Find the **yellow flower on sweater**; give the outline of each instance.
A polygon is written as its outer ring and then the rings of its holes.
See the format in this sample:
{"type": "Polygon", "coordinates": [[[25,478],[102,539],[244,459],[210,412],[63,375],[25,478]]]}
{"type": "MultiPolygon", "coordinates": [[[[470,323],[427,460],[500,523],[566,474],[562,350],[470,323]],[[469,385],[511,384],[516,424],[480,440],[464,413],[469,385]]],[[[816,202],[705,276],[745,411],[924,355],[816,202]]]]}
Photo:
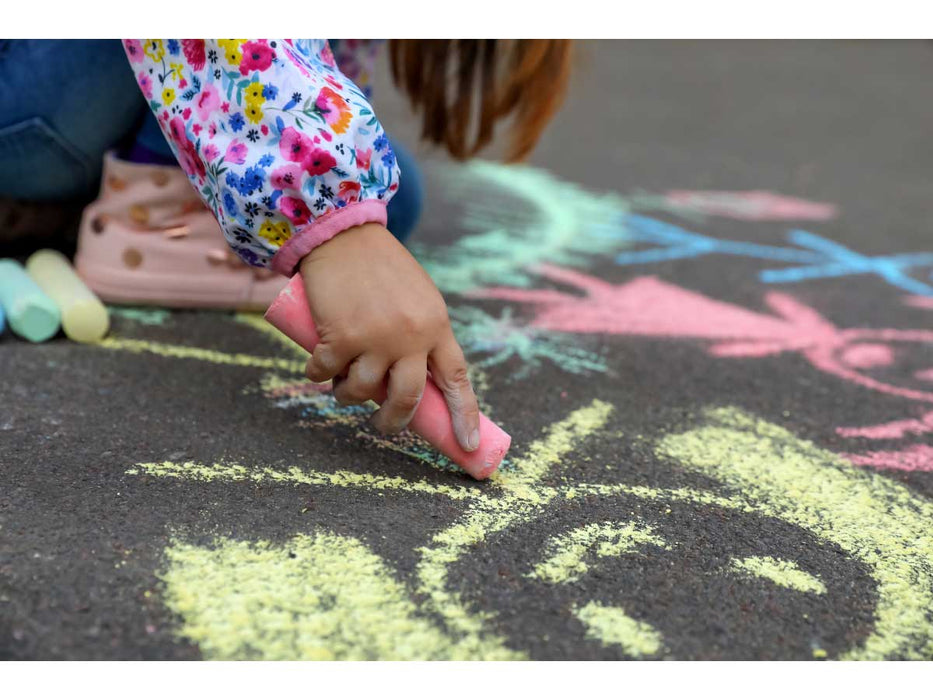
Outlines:
{"type": "Polygon", "coordinates": [[[165,52],[163,40],[159,39],[146,39],[144,46],[144,54],[154,61],[160,61],[163,59],[165,52]]]}
{"type": "Polygon", "coordinates": [[[261,107],[267,99],[263,95],[263,84],[257,81],[250,84],[244,89],[243,95],[247,105],[261,107]]]}
{"type": "Polygon", "coordinates": [[[170,105],[174,102],[176,95],[175,90],[171,88],[165,88],[162,92],[162,101],[166,106],[170,105]]]}
{"type": "Polygon", "coordinates": [[[261,104],[247,102],[247,106],[245,110],[245,115],[250,123],[258,124],[263,118],[264,114],[261,108],[261,104]]]}
{"type": "Polygon", "coordinates": [[[242,53],[240,50],[241,45],[247,41],[246,39],[220,39],[217,43],[225,51],[225,56],[229,64],[239,66],[242,59],[242,53]]]}
{"type": "Polygon", "coordinates": [[[174,74],[176,81],[180,81],[183,77],[182,72],[184,68],[183,64],[179,63],[170,63],[169,66],[171,70],[174,74]]]}
{"type": "Polygon", "coordinates": [[[281,221],[274,223],[266,221],[261,225],[259,232],[259,236],[274,245],[281,246],[291,237],[291,229],[288,221],[281,221]]]}

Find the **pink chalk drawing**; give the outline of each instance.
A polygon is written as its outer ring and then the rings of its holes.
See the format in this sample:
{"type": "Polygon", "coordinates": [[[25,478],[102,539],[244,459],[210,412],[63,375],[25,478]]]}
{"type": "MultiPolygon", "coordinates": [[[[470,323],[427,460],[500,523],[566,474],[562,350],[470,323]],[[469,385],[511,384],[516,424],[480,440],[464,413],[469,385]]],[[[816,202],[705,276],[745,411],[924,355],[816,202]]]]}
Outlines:
{"type": "Polygon", "coordinates": [[[666,200],[668,204],[699,212],[707,215],[749,221],[811,220],[822,221],[833,219],[837,214],[837,207],[828,203],[819,203],[777,194],[766,191],[702,191],[674,190],[666,193],[666,200]]]}
{"type": "Polygon", "coordinates": [[[583,291],[585,296],[553,290],[535,290],[495,287],[474,291],[469,296],[527,303],[536,306],[536,314],[530,325],[535,328],[582,334],[601,334],[712,341],[707,352],[718,357],[761,357],[786,352],[797,352],[807,359],[816,369],[871,390],[916,401],[933,402],[933,392],[898,386],[872,378],[859,370],[893,364],[896,356],[894,343],[921,343],[933,347],[933,331],[865,328],[839,329],[812,309],[784,293],[768,292],[764,302],[774,315],[756,312],[730,303],[718,301],[652,277],[639,277],[618,286],[582,273],[552,265],[541,265],[534,269],[542,276],[583,291]]]}
{"type": "Polygon", "coordinates": [[[926,472],[933,471],[933,447],[926,445],[914,445],[905,449],[896,451],[882,451],[870,452],[862,455],[850,454],[844,456],[856,465],[873,467],[877,469],[896,469],[902,471],[917,471],[926,472]]]}
{"type": "Polygon", "coordinates": [[[918,295],[913,295],[911,296],[904,297],[904,303],[917,308],[933,310],[933,297],[918,295]]]}
{"type": "Polygon", "coordinates": [[[894,439],[899,439],[909,435],[918,435],[928,433],[933,433],[933,410],[916,419],[907,419],[869,426],[857,427],[840,427],[836,429],[838,435],[848,438],[862,438],[875,440],[894,439]]]}

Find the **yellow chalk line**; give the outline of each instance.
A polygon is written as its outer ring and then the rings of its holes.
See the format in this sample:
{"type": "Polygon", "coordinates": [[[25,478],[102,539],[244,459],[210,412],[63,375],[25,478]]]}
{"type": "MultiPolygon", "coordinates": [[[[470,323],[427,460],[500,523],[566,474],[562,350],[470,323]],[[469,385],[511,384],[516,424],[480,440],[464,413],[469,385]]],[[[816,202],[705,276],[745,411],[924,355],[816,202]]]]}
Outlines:
{"type": "Polygon", "coordinates": [[[263,357],[239,353],[232,354],[214,350],[145,340],[110,337],[99,342],[98,346],[106,349],[127,351],[135,353],[150,353],[170,358],[193,359],[224,365],[231,365],[283,370],[297,374],[304,374],[305,362],[279,358],[263,357]]]}
{"type": "Polygon", "coordinates": [[[476,489],[447,484],[433,484],[426,481],[413,481],[398,477],[390,477],[344,470],[329,472],[303,470],[294,466],[284,469],[276,469],[269,467],[247,467],[236,464],[217,463],[210,465],[190,461],[182,463],[165,461],[161,462],[140,463],[124,472],[129,475],[145,475],[157,477],[185,479],[204,482],[219,481],[234,482],[238,481],[271,482],[299,485],[324,486],[388,490],[444,496],[456,500],[486,500],[485,496],[476,489]]]}

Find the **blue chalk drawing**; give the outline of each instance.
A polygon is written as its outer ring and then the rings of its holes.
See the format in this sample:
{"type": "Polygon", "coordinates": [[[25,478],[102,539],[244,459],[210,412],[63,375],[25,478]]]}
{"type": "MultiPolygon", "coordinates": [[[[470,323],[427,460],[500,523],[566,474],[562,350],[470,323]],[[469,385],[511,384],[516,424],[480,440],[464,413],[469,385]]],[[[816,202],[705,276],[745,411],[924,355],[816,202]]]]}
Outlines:
{"type": "Polygon", "coordinates": [[[803,230],[793,230],[787,236],[796,245],[818,251],[824,255],[823,262],[797,267],[763,271],[758,275],[764,283],[790,283],[805,280],[863,274],[875,274],[894,287],[919,295],[933,296],[933,287],[909,276],[906,271],[914,267],[933,266],[933,253],[909,253],[879,256],[869,256],[863,255],[825,238],[803,230]]]}
{"type": "Polygon", "coordinates": [[[616,263],[622,265],[642,264],[689,258],[712,254],[721,254],[800,263],[817,263],[825,261],[825,256],[819,253],[795,249],[719,239],[686,230],[672,224],[646,216],[630,215],[625,218],[620,237],[635,241],[654,244],[663,247],[646,250],[623,252],[616,256],[616,263]]]}
{"type": "Polygon", "coordinates": [[[646,216],[628,215],[617,231],[603,234],[658,246],[647,250],[626,251],[616,255],[615,262],[620,265],[637,265],[694,258],[712,254],[720,254],[798,264],[789,268],[764,270],[759,273],[760,281],[771,284],[792,283],[807,280],[873,273],[895,288],[919,295],[933,296],[933,287],[910,276],[906,271],[918,267],[933,266],[933,253],[910,253],[879,256],[866,256],[816,234],[801,230],[791,230],[787,237],[797,248],[774,246],[738,241],[724,240],[686,230],[678,226],[646,216]]]}

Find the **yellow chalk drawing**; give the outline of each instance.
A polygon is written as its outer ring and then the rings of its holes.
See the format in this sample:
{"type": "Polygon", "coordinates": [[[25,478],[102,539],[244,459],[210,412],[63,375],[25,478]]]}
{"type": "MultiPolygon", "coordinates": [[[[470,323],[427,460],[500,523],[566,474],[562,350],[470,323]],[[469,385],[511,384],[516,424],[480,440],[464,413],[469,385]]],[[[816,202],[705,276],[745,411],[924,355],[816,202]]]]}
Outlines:
{"type": "Polygon", "coordinates": [[[637,551],[642,545],[649,544],[666,549],[670,549],[661,538],[654,535],[651,528],[631,523],[618,524],[606,522],[607,523],[592,523],[551,539],[546,546],[547,550],[552,552],[548,559],[536,565],[531,577],[538,578],[550,583],[565,583],[578,580],[588,571],[589,565],[586,560],[587,556],[606,557],[613,557],[637,551]]]}
{"type": "Polygon", "coordinates": [[[301,374],[304,374],[305,362],[271,357],[263,357],[239,353],[229,353],[197,347],[162,343],[153,341],[112,337],[101,340],[98,347],[114,350],[122,350],[137,353],[150,353],[170,358],[191,359],[211,362],[216,364],[275,369],[301,374]]]}
{"type": "Polygon", "coordinates": [[[261,314],[257,313],[238,313],[233,317],[236,321],[248,326],[276,342],[291,353],[297,358],[303,358],[306,360],[309,354],[306,350],[296,343],[265,320],[261,314]]]}
{"type": "Polygon", "coordinates": [[[298,535],[282,545],[219,539],[209,548],[174,542],[166,551],[168,566],[162,575],[167,606],[184,620],[180,633],[197,644],[205,658],[216,660],[360,660],[463,659],[474,658],[430,621],[421,616],[393,572],[359,540],[326,533],[298,535]]]}
{"type": "Polygon", "coordinates": [[[825,594],[826,590],[825,585],[816,577],[802,570],[793,562],[766,556],[764,557],[750,557],[732,560],[732,568],[741,574],[747,574],[769,580],[778,585],[806,593],[825,594]]]}
{"type": "MultiPolygon", "coordinates": [[[[705,411],[699,426],[658,440],[657,455],[722,483],[714,491],[692,488],[657,488],[644,485],[581,483],[572,479],[563,466],[587,439],[603,431],[613,408],[597,400],[555,424],[515,459],[516,468],[484,484],[459,485],[443,481],[371,475],[344,470],[325,472],[295,468],[248,467],[234,464],[146,463],[128,471],[132,474],[197,481],[266,482],[301,487],[334,487],[443,496],[465,506],[459,518],[420,547],[410,591],[407,585],[392,589],[417,617],[439,621],[439,637],[425,636],[416,656],[422,658],[523,658],[527,655],[497,631],[495,614],[464,598],[450,572],[495,533],[540,519],[557,503],[592,498],[611,503],[622,496],[659,504],[661,518],[677,509],[677,504],[708,506],[782,520],[836,546],[865,566],[875,583],[878,597],[875,626],[864,640],[838,655],[844,659],[933,658],[933,503],[882,475],[865,472],[783,429],[733,408],[705,411]]],[[[586,556],[615,556],[630,550],[626,538],[639,539],[638,546],[667,547],[644,523],[584,524],[576,532],[551,539],[544,563],[528,562],[528,572],[556,586],[585,575],[583,553],[560,559],[563,544],[587,542],[586,556]]],[[[591,636],[632,656],[661,653],[661,636],[643,621],[631,621],[620,608],[582,599],[574,609],[591,636]]],[[[824,594],[826,585],[790,562],[766,557],[735,558],[733,574],[762,576],[799,592],[824,594]]],[[[250,648],[273,655],[277,639],[250,632],[250,648]]],[[[197,629],[193,608],[181,618],[197,629]]],[[[829,656],[825,649],[815,649],[814,658],[829,656]]],[[[220,634],[215,626],[200,639],[220,634]]],[[[366,646],[360,654],[378,653],[366,646]]]]}
{"type": "Polygon", "coordinates": [[[876,627],[863,643],[841,655],[844,659],[933,658],[933,504],[900,484],[879,474],[866,472],[778,426],[756,418],[732,407],[707,411],[709,425],[662,439],[657,452],[697,471],[721,480],[727,487],[738,492],[751,510],[792,523],[839,547],[868,566],[877,587],[876,627]]]}
{"type": "Polygon", "coordinates": [[[160,463],[141,463],[124,472],[129,475],[144,475],[167,478],[174,478],[205,482],[218,481],[229,481],[272,482],[296,485],[349,487],[358,487],[375,490],[389,490],[445,496],[454,500],[477,499],[484,498],[477,490],[450,484],[436,484],[425,481],[412,481],[397,477],[389,477],[343,470],[328,472],[303,470],[297,467],[278,469],[266,467],[246,467],[241,465],[216,463],[208,465],[191,462],[180,463],[165,461],[160,463]]]}
{"type": "Polygon", "coordinates": [[[575,610],[575,614],[586,627],[588,637],[599,640],[605,645],[619,645],[625,654],[637,658],[656,655],[663,651],[663,640],[659,632],[650,625],[629,617],[622,608],[602,605],[596,602],[592,602],[575,610]]]}

